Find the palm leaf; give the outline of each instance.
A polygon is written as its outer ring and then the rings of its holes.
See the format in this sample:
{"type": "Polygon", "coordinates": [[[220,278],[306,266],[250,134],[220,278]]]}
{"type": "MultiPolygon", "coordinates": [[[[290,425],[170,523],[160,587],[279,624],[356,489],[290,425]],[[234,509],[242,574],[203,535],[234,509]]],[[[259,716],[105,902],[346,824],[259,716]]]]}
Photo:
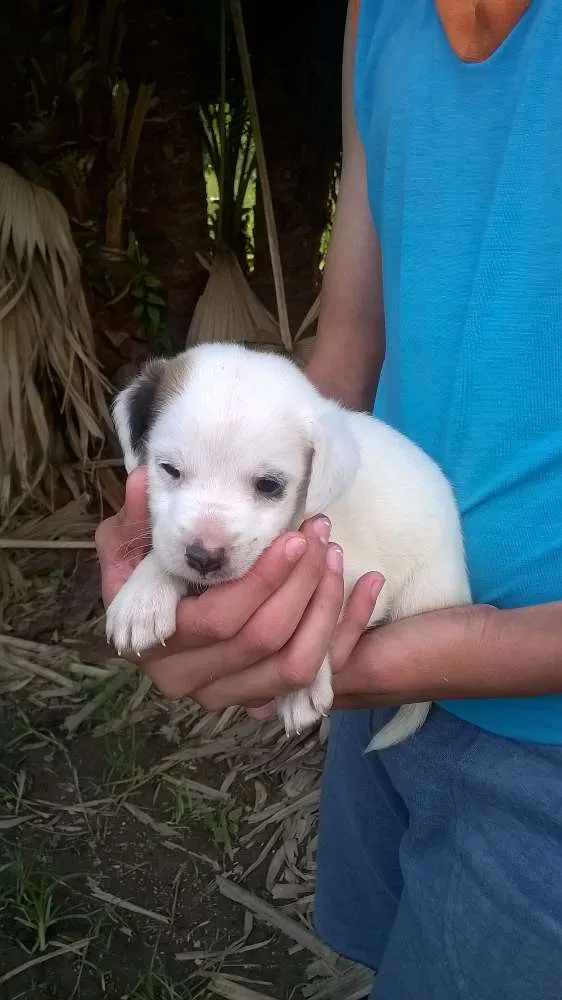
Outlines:
{"type": "Polygon", "coordinates": [[[92,330],[81,281],[80,262],[67,215],[58,199],[49,191],[28,181],[0,162],[0,367],[3,383],[0,399],[0,520],[9,521],[18,507],[34,492],[48,503],[58,471],[53,466],[53,455],[63,453],[72,461],[86,462],[100,453],[110,421],[105,395],[110,386],[102,376],[95,355],[92,330]]]}
{"type": "Polygon", "coordinates": [[[216,251],[211,261],[199,257],[201,264],[209,270],[209,277],[204,290],[197,303],[187,335],[186,346],[191,346],[197,343],[220,341],[240,342],[276,351],[283,351],[278,322],[260,301],[250,287],[245,277],[235,254],[225,247],[216,251]]]}

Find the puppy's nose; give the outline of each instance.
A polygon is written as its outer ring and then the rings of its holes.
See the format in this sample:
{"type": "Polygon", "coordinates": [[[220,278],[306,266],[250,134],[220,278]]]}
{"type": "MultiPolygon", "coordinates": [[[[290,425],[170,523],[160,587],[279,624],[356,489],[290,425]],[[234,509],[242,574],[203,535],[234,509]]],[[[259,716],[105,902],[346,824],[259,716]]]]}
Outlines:
{"type": "Polygon", "coordinates": [[[186,547],[185,554],[186,561],[189,567],[204,576],[210,573],[219,571],[225,563],[225,551],[223,548],[217,549],[208,549],[198,542],[195,543],[186,547]]]}

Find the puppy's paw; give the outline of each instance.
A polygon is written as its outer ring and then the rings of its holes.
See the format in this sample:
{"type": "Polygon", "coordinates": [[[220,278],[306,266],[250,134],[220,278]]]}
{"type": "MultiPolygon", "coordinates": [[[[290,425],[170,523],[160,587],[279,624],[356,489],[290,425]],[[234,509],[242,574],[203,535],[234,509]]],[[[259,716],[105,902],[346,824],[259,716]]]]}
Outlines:
{"type": "Polygon", "coordinates": [[[331,670],[326,660],[322,665],[318,674],[308,689],[309,696],[312,703],[319,716],[323,717],[328,714],[332,706],[334,697],[331,679],[331,670]]]}
{"type": "Polygon", "coordinates": [[[321,717],[312,702],[307,689],[302,689],[278,699],[278,714],[284,725],[286,734],[288,738],[301,733],[315,724],[321,717]]]}
{"type": "Polygon", "coordinates": [[[285,727],[287,737],[295,735],[312,726],[328,713],[333,703],[333,691],[331,681],[331,672],[328,662],[325,661],[315,679],[308,688],[297,691],[278,699],[278,713],[285,727]]]}
{"type": "Polygon", "coordinates": [[[126,652],[140,653],[158,644],[162,644],[175,633],[177,606],[182,594],[179,582],[163,574],[150,553],[139,565],[108,607],[106,619],[106,635],[108,642],[112,642],[120,656],[126,652]]]}

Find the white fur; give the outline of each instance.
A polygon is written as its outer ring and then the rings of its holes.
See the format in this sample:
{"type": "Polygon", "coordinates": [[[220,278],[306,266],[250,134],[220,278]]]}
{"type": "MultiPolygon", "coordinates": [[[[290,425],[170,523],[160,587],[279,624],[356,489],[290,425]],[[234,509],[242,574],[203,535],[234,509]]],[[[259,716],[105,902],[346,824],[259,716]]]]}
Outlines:
{"type": "MultiPolygon", "coordinates": [[[[394,429],[366,414],[349,411],[320,395],[297,367],[286,359],[232,345],[208,344],[186,351],[185,381],[164,399],[145,439],[146,456],[136,452],[131,443],[129,413],[131,386],[118,395],[113,412],[128,471],[147,460],[154,549],[141,563],[108,608],[107,635],[121,649],[140,651],[165,640],[174,632],[176,605],[189,583],[210,584],[243,576],[272,540],[284,530],[298,526],[304,518],[324,512],[332,523],[331,538],[343,548],[346,595],[362,574],[376,569],[386,580],[369,625],[443,607],[471,602],[459,516],[451,488],[441,470],[422,450],[394,429]],[[185,548],[196,541],[227,553],[224,567],[204,579],[186,564],[185,548]],[[283,478],[287,488],[282,499],[266,499],[255,492],[255,478],[271,473],[283,478]],[[174,480],[160,466],[171,463],[181,474],[174,480]]],[[[326,660],[311,688],[282,697],[277,705],[288,734],[302,730],[328,712],[333,699],[329,664],[326,660]]],[[[394,745],[418,729],[426,719],[430,704],[405,705],[369,744],[368,750],[394,745]]]]}

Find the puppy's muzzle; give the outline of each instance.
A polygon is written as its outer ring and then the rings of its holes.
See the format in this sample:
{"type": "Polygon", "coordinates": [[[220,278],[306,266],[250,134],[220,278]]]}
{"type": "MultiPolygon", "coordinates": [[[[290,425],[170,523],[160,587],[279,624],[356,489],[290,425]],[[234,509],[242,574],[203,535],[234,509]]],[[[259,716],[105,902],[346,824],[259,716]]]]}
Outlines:
{"type": "Polygon", "coordinates": [[[226,559],[225,548],[213,549],[208,549],[199,542],[195,541],[192,545],[188,545],[185,550],[185,558],[188,566],[203,577],[218,572],[224,567],[226,559]]]}

